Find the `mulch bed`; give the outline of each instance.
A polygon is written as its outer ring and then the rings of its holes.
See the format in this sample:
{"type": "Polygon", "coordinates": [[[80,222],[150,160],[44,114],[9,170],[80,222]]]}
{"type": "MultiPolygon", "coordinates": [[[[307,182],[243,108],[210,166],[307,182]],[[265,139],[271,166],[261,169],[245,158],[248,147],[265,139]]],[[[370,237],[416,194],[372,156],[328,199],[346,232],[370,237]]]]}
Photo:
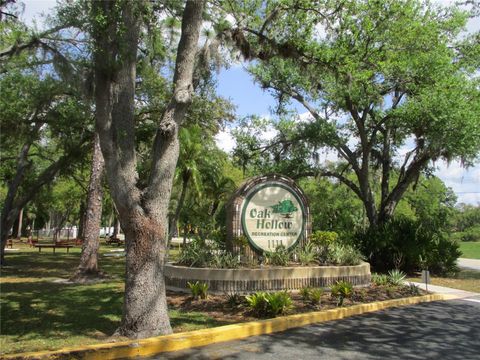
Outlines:
{"type": "MultiPolygon", "coordinates": [[[[184,312],[200,312],[215,319],[215,320],[226,323],[233,323],[253,321],[258,319],[248,307],[243,296],[238,304],[228,300],[230,295],[209,295],[207,299],[200,299],[194,300],[189,294],[185,294],[172,292],[167,292],[168,304],[169,308],[184,312]]],[[[368,287],[356,288],[352,297],[344,300],[343,306],[346,307],[358,304],[375,302],[393,299],[404,298],[413,296],[407,286],[378,286],[372,285],[368,287]]],[[[320,304],[312,304],[303,300],[300,294],[295,292],[290,293],[293,303],[293,309],[289,311],[287,315],[332,309],[337,307],[337,299],[333,297],[326,291],[322,296],[320,304]]],[[[427,293],[419,289],[419,294],[423,295],[427,293]]]]}

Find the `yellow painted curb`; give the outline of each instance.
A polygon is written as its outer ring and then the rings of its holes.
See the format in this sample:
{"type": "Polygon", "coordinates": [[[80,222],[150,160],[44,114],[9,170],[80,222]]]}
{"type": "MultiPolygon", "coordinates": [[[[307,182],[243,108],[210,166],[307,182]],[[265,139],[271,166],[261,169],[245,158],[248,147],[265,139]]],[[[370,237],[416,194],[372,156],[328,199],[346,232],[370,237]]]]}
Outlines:
{"type": "Polygon", "coordinates": [[[293,315],[276,318],[244,323],[223,326],[150,338],[146,339],[112,343],[92,345],[76,348],[66,348],[54,351],[46,351],[14,354],[1,356],[0,359],[8,360],[17,359],[73,359],[100,360],[125,358],[139,356],[150,356],[161,353],[175,351],[217,343],[241,339],[249,337],[283,331],[288,329],[327,321],[336,320],[351,316],[380,310],[392,307],[411,305],[426,302],[452,299],[450,295],[432,294],[423,296],[390,300],[373,303],[356,305],[349,307],[293,315]]]}

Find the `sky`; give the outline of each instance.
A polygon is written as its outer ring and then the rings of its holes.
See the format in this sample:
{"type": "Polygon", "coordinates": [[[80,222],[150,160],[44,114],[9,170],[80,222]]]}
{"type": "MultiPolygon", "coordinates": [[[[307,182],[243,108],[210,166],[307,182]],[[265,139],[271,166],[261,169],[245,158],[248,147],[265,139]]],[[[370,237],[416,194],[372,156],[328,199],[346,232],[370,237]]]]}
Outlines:
{"type": "MultiPolygon", "coordinates": [[[[262,90],[259,85],[254,83],[251,77],[246,71],[243,66],[239,64],[228,69],[222,70],[218,77],[218,94],[229,99],[236,105],[237,113],[239,117],[253,114],[261,116],[269,116],[271,109],[275,107],[275,100],[270,93],[262,90]]],[[[457,194],[457,203],[465,203],[475,205],[480,205],[480,161],[470,168],[466,170],[457,160],[448,164],[443,161],[439,161],[433,165],[437,168],[434,174],[457,194]]],[[[42,13],[48,14],[55,5],[57,0],[24,0],[25,8],[22,18],[31,25],[35,20],[40,28],[43,22],[41,17],[42,13]]],[[[217,135],[217,144],[227,152],[232,150],[234,143],[227,128],[227,130],[217,135]]],[[[469,32],[480,30],[480,19],[469,20],[467,27],[469,32]]],[[[301,115],[306,110],[298,105],[292,105],[301,115]]],[[[453,2],[450,0],[436,0],[443,5],[453,2]]]]}

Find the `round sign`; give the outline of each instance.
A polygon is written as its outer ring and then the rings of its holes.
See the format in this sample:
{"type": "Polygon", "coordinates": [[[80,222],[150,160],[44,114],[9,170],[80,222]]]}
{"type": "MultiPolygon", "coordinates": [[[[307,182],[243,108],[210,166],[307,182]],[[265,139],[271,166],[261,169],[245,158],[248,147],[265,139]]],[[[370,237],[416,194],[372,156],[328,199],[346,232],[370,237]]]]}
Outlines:
{"type": "Polygon", "coordinates": [[[247,196],[243,202],[242,207],[242,225],[244,233],[254,248],[261,251],[275,251],[276,248],[281,245],[288,249],[297,243],[302,236],[305,223],[305,211],[302,202],[293,189],[283,183],[267,182],[253,189],[247,196]]]}

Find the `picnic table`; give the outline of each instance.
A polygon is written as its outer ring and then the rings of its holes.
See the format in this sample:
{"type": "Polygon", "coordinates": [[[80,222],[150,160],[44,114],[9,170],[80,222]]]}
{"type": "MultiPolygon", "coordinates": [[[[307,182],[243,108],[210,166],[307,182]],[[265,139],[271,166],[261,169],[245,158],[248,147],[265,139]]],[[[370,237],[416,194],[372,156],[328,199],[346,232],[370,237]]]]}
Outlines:
{"type": "Polygon", "coordinates": [[[68,254],[70,248],[75,246],[71,245],[61,244],[35,244],[34,247],[38,248],[40,253],[42,248],[51,248],[53,249],[53,253],[55,253],[56,248],[66,248],[68,254]]]}

